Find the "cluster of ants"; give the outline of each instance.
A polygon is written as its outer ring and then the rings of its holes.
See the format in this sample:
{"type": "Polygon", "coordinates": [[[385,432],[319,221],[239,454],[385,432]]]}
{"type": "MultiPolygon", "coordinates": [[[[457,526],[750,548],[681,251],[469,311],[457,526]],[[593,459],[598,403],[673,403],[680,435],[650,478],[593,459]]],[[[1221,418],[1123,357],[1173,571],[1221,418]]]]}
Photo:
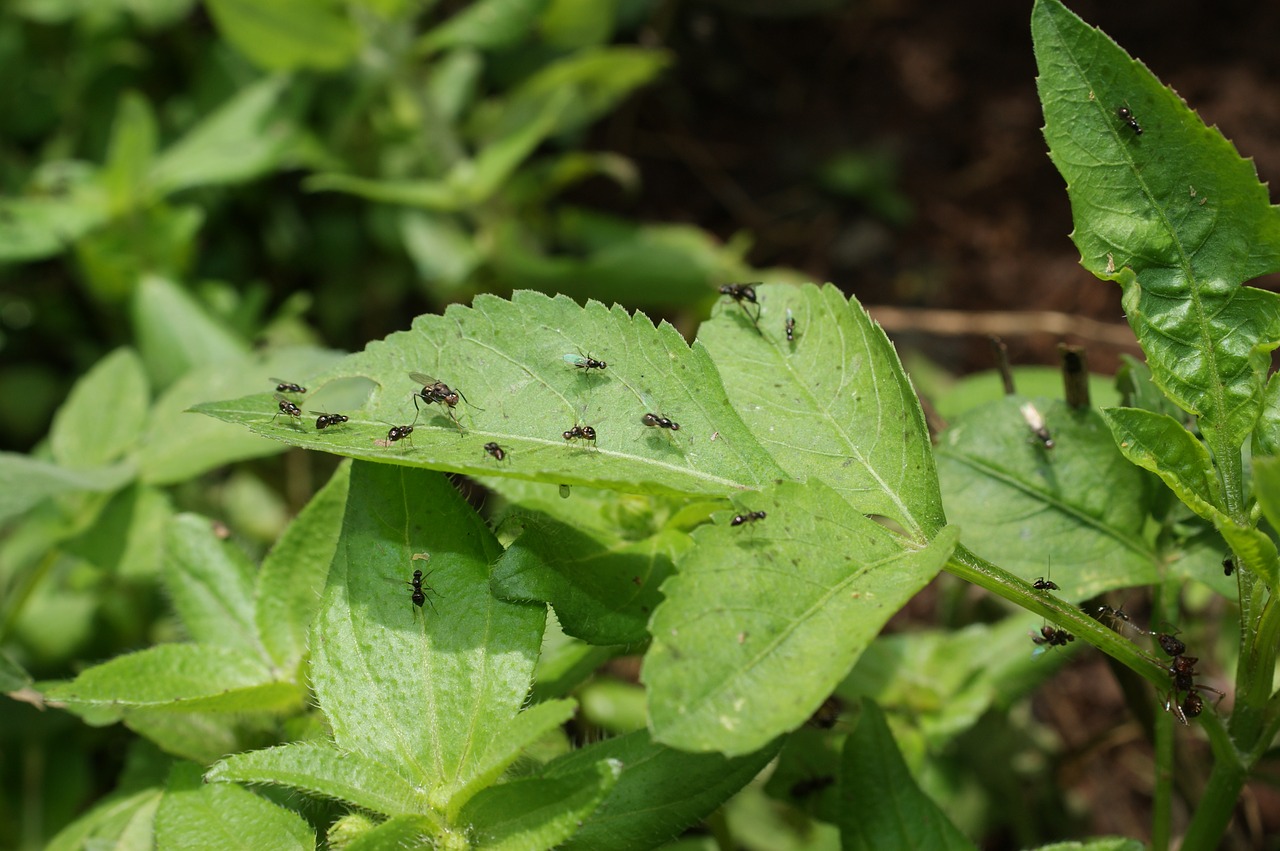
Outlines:
{"type": "MultiPolygon", "coordinates": [[[[1197,657],[1187,656],[1185,643],[1177,638],[1175,634],[1145,630],[1135,625],[1123,608],[1117,609],[1107,605],[1100,605],[1093,616],[1116,632],[1123,632],[1127,629],[1141,634],[1154,636],[1162,651],[1172,659],[1168,669],[1172,682],[1172,687],[1164,705],[1165,710],[1171,712],[1177,720],[1186,726],[1188,719],[1201,715],[1204,705],[1201,692],[1214,692],[1221,701],[1225,694],[1215,688],[1195,682],[1197,657]]],[[[1044,624],[1039,635],[1030,633],[1034,643],[1044,647],[1064,646],[1076,638],[1066,630],[1044,624]]],[[[1035,589],[1045,591],[1059,590],[1059,585],[1041,576],[1032,584],[1035,589]]],[[[1224,558],[1224,572],[1229,576],[1234,565],[1228,558],[1224,558]]]]}
{"type": "MultiPolygon", "coordinates": [[[[412,434],[421,411],[419,400],[426,405],[439,404],[456,425],[461,426],[454,411],[460,400],[474,407],[460,390],[456,390],[440,380],[419,372],[409,372],[408,377],[422,387],[412,394],[416,413],[413,424],[391,426],[386,437],[375,442],[380,446],[390,446],[412,434]]],[[[753,284],[725,284],[718,291],[738,303],[759,332],[760,305],[753,284]],[[745,307],[748,302],[757,306],[755,316],[745,307]]],[[[299,405],[285,394],[305,394],[308,390],[299,384],[272,377],[276,385],[274,397],[279,409],[273,419],[282,415],[301,420],[303,413],[299,405]]],[[[607,370],[607,362],[580,352],[562,356],[565,363],[586,373],[607,370]]],[[[677,432],[681,425],[660,413],[647,412],[639,419],[643,426],[677,432]]],[[[578,423],[561,434],[565,441],[583,440],[596,445],[597,435],[595,427],[578,423]]],[[[348,422],[347,415],[312,411],[317,415],[315,426],[319,431],[348,422]]],[[[484,451],[501,463],[509,452],[494,441],[484,444],[484,451]]],[[[795,320],[788,308],[784,328],[787,342],[795,342],[795,320]]],[[[744,522],[761,518],[753,516],[744,522]]]]}

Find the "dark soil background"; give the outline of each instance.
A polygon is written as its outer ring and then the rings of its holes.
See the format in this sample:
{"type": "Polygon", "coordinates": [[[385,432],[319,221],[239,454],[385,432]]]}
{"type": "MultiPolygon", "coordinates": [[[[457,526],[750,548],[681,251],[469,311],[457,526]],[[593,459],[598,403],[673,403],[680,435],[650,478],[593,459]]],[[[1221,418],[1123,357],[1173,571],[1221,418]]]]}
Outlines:
{"type": "MultiPolygon", "coordinates": [[[[1110,373],[1120,352],[1139,353],[1124,323],[1118,287],[1096,279],[1079,266],[1065,184],[1046,155],[1029,24],[1030,2],[942,3],[884,0],[857,3],[726,1],[671,4],[645,37],[674,51],[680,61],[662,84],[648,89],[598,130],[594,146],[620,151],[636,160],[645,186],[628,214],[655,221],[688,221],[728,238],[747,230],[756,240],[748,258],[758,266],[792,266],[857,296],[882,321],[900,348],[917,348],[957,375],[992,366],[988,330],[1000,327],[1015,364],[1056,362],[1059,340],[1087,346],[1092,370],[1110,373]],[[896,164],[895,187],[912,211],[898,223],[870,204],[825,191],[814,176],[834,155],[850,151],[879,154],[896,164]],[[1041,310],[1067,315],[1066,333],[1036,331],[1041,310]],[[960,322],[939,310],[965,311],[960,322]],[[927,330],[940,320],[950,331],[927,330]]],[[[1256,163],[1264,182],[1280,173],[1280,4],[1073,0],[1067,5],[1138,58],[1256,163]]],[[[1063,737],[1055,790],[1032,790],[1014,808],[1053,794],[1077,819],[1081,837],[1111,833],[1150,839],[1152,759],[1147,741],[1099,654],[1084,652],[1035,698],[1035,714],[1063,737]]],[[[1245,790],[1228,848],[1279,848],[1280,810],[1273,788],[1257,783],[1245,790]]],[[[1195,727],[1178,730],[1179,788],[1195,800],[1208,768],[1207,748],[1195,727]]],[[[1012,836],[994,836],[986,848],[1020,847],[1012,836]]],[[[1175,813],[1175,835],[1187,814],[1175,813]]],[[[1275,287],[1275,277],[1254,284],[1275,287]]]]}

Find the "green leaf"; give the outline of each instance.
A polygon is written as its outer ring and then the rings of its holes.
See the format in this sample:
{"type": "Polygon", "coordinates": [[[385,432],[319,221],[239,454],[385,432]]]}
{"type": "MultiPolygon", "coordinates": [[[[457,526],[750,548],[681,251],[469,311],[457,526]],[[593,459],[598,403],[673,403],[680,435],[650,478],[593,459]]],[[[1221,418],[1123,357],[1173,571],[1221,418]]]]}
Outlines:
{"type": "Polygon", "coordinates": [[[681,560],[680,570],[661,588],[666,598],[650,622],[653,641],[641,674],[649,690],[651,726],[657,741],[686,750],[716,750],[733,756],[753,752],[778,735],[803,724],[843,678],[886,621],[938,573],[956,544],[955,528],[938,534],[929,546],[919,549],[854,509],[823,483],[812,479],[806,484],[787,482],[749,501],[748,508],[768,512],[764,520],[732,528],[728,515],[694,532],[695,547],[681,560]]]}
{"type": "Polygon", "coordinates": [[[80,238],[74,245],[75,256],[82,276],[96,298],[110,303],[123,302],[136,293],[140,282],[149,276],[182,277],[189,270],[196,247],[196,235],[204,221],[204,209],[193,205],[179,206],[158,202],[118,217],[80,238]]]}
{"type": "Polygon", "coordinates": [[[147,379],[140,360],[132,349],[123,347],[104,357],[74,385],[66,400],[55,415],[50,434],[51,452],[60,465],[73,468],[102,466],[118,459],[137,443],[145,425],[149,402],[147,379]]]}
{"type": "Polygon", "coordinates": [[[757,286],[761,314],[759,334],[739,304],[723,304],[718,315],[700,329],[699,338],[720,368],[729,397],[746,422],[793,479],[821,479],[861,514],[890,517],[919,542],[945,525],[929,436],[916,395],[887,337],[859,305],[831,286],[805,287],[757,286]],[[783,323],[790,309],[799,329],[795,345],[786,342],[783,323]]]}
{"type": "Polygon", "coordinates": [[[509,47],[530,36],[538,17],[546,6],[549,0],[478,0],[455,14],[447,21],[426,33],[417,43],[418,52],[426,53],[452,47],[472,47],[484,50],[497,50],[509,47]]]}
{"type": "Polygon", "coordinates": [[[1254,457],[1253,462],[1253,490],[1263,514],[1273,529],[1280,530],[1280,458],[1268,457],[1254,457]]]}
{"type": "Polygon", "coordinates": [[[245,182],[267,173],[277,166],[295,142],[297,130],[292,110],[282,100],[290,81],[289,76],[277,75],[264,78],[246,87],[195,126],[181,139],[162,153],[156,160],[148,176],[152,188],[157,194],[165,195],[193,187],[245,182]]]}
{"type": "Polygon", "coordinates": [[[209,12],[224,38],[261,68],[278,71],[305,68],[334,70],[344,67],[353,60],[360,46],[360,33],[334,3],[317,0],[204,0],[209,12]]]}
{"type": "Polygon", "coordinates": [[[83,491],[99,492],[116,490],[131,480],[135,474],[133,463],[122,462],[110,467],[76,470],[70,470],[51,463],[19,454],[0,452],[0,521],[19,515],[48,497],[83,491]]]}
{"type": "Polygon", "coordinates": [[[254,609],[253,566],[233,544],[221,540],[214,531],[212,521],[199,515],[182,514],[168,528],[165,543],[164,578],[168,593],[189,634],[198,641],[261,656],[265,663],[265,656],[257,635],[254,609]]]}
{"type": "Polygon", "coordinates": [[[1264,391],[1262,412],[1256,424],[1253,436],[1253,452],[1254,456],[1271,455],[1280,455],[1280,373],[1275,373],[1270,378],[1264,391]]]}
{"type": "Polygon", "coordinates": [[[1176,420],[1169,416],[1134,408],[1112,408],[1101,412],[1120,450],[1131,463],[1157,474],[1189,509],[1211,522],[1227,517],[1221,487],[1207,448],[1176,420]]]}
{"type": "Polygon", "coordinates": [[[159,485],[185,481],[207,471],[236,461],[280,453],[285,447],[281,444],[255,435],[242,428],[191,414],[191,406],[210,397],[225,397],[254,392],[260,388],[273,386],[269,376],[280,376],[292,381],[309,382],[311,375],[336,361],[341,353],[328,350],[298,347],[271,350],[265,357],[254,355],[239,356],[234,361],[198,367],[187,373],[169,388],[154,404],[139,456],[140,475],[147,482],[159,485]]]}
{"type": "Polygon", "coordinates": [[[6,652],[0,649],[0,693],[11,693],[27,687],[32,684],[32,677],[6,652]]]}
{"type": "Polygon", "coordinates": [[[271,784],[302,790],[312,795],[341,801],[374,812],[390,815],[430,812],[425,795],[388,766],[357,753],[340,751],[326,744],[295,743],[228,756],[211,767],[204,778],[211,782],[238,782],[248,784],[271,784]]]}
{"type": "Polygon", "coordinates": [[[366,406],[341,427],[321,432],[273,417],[278,407],[268,394],[197,406],[197,410],[291,444],[356,458],[490,476],[506,476],[635,492],[720,495],[761,485],[783,475],[746,428],[721,388],[715,366],[702,346],[689,347],[674,328],[595,303],[582,308],[570,300],[521,291],[510,301],[479,295],[473,307],[451,306],[443,316],[419,316],[411,331],[395,333],[348,358],[316,380],[317,387],[340,378],[365,377],[379,385],[366,406]],[[418,416],[412,437],[384,447],[388,425],[415,422],[413,393],[423,388],[407,376],[411,370],[436,377],[468,397],[456,407],[457,424],[437,405],[428,405],[418,416]],[[581,349],[606,360],[608,369],[590,374],[569,365],[562,358],[581,349]],[[682,426],[677,434],[644,427],[640,417],[656,407],[682,426]],[[596,446],[564,441],[563,432],[577,424],[593,425],[599,437],[596,446]],[[483,451],[486,442],[498,442],[508,453],[501,463],[483,451]]]}
{"type": "Polygon", "coordinates": [[[134,327],[142,357],[154,384],[165,388],[196,366],[222,364],[239,359],[249,350],[245,343],[211,317],[206,309],[172,281],[156,276],[147,276],[141,282],[134,294],[132,312],[134,327]]]}
{"type": "Polygon", "coordinates": [[[206,851],[240,851],[247,848],[311,851],[316,847],[316,838],[311,827],[297,814],[233,784],[204,784],[201,779],[201,767],[185,763],[175,765],[155,819],[155,841],[158,848],[200,848],[206,851]]]}
{"type": "MultiPolygon", "coordinates": [[[[991,370],[967,375],[949,385],[945,392],[931,398],[938,413],[946,420],[955,419],[970,410],[1006,397],[999,371],[991,370]]],[[[1025,398],[1044,397],[1049,398],[1060,397],[1063,392],[1063,376],[1060,368],[1046,366],[1025,366],[1011,368],[1018,396],[1025,398]]],[[[1113,377],[1090,374],[1088,384],[1093,407],[1120,405],[1120,394],[1116,391],[1113,377]]],[[[921,387],[915,366],[909,362],[908,367],[913,379],[924,394],[930,395],[928,387],[921,387]]]]}
{"type": "Polygon", "coordinates": [[[430,791],[432,803],[441,811],[455,793],[486,767],[485,746],[511,724],[523,704],[540,647],[545,609],[496,601],[488,592],[488,564],[500,551],[488,528],[443,476],[397,467],[359,463],[353,465],[343,530],[311,641],[313,683],[317,697],[332,727],[336,746],[387,764],[401,776],[430,791]],[[418,610],[411,601],[407,578],[418,564],[428,572],[433,604],[418,610]],[[415,553],[430,553],[429,562],[414,561],[415,553]]]}
{"type": "Polygon", "coordinates": [[[233,648],[192,644],[163,644],[121,656],[86,670],[70,682],[54,685],[46,690],[47,698],[81,706],[150,707],[187,711],[212,711],[235,712],[297,709],[302,699],[299,689],[292,684],[273,682],[269,670],[250,654],[233,648]]]}
{"type": "Polygon", "coordinates": [[[616,849],[654,848],[705,818],[759,773],[776,755],[782,740],[751,754],[729,760],[718,754],[690,754],[655,743],[645,730],[591,744],[556,759],[543,768],[542,777],[556,777],[578,773],[593,763],[615,759],[623,768],[616,784],[573,837],[562,846],[567,851],[610,851],[616,849]]]}
{"type": "Polygon", "coordinates": [[[675,570],[674,562],[691,544],[687,533],[665,529],[636,542],[625,541],[618,532],[590,534],[567,523],[529,516],[522,519],[525,529],[492,567],[490,582],[495,595],[508,600],[536,600],[551,603],[565,632],[595,645],[639,643],[647,640],[647,622],[661,598],[658,588],[675,570]]]}
{"type": "Polygon", "coordinates": [[[348,492],[350,465],[343,464],[289,526],[264,559],[257,577],[254,612],[255,623],[264,648],[279,668],[285,671],[294,671],[307,649],[307,636],[320,599],[337,545],[348,492]]]}
{"type": "Polygon", "coordinates": [[[401,816],[390,819],[371,828],[353,829],[359,818],[354,813],[342,818],[331,833],[329,848],[341,848],[345,851],[385,851],[389,849],[428,848],[441,845],[437,841],[440,831],[430,820],[422,816],[401,816]]]}
{"type": "Polygon", "coordinates": [[[127,851],[132,848],[151,850],[155,815],[162,799],[162,790],[156,787],[134,791],[128,794],[112,794],[97,803],[87,812],[65,827],[44,846],[46,851],[80,851],[84,849],[101,847],[127,851]]]}
{"type": "Polygon", "coordinates": [[[1099,277],[1120,282],[1125,310],[1160,387],[1183,409],[1201,417],[1201,428],[1219,453],[1239,447],[1257,419],[1271,351],[1280,339],[1280,297],[1273,293],[1239,286],[1244,281],[1280,268],[1280,216],[1254,169],[1216,129],[1207,128],[1183,101],[1104,34],[1090,27],[1055,0],[1037,0],[1031,23],[1040,73],[1038,81],[1051,157],[1068,183],[1082,264],[1099,277]],[[1116,112],[1127,107],[1144,132],[1139,136],[1116,112]]]}
{"type": "Polygon", "coordinates": [[[132,581],[154,582],[160,571],[165,531],[171,522],[174,514],[168,495],[162,490],[136,482],[113,496],[89,528],[65,545],[67,551],[119,578],[132,581]]]}
{"type": "Polygon", "coordinates": [[[1143,531],[1154,488],[1148,476],[1125,460],[1097,411],[1074,411],[1061,401],[1010,396],[972,410],[955,420],[941,436],[936,455],[949,520],[961,528],[974,551],[1028,581],[1051,572],[1065,599],[1082,600],[1108,589],[1156,582],[1158,553],[1143,531]],[[1023,407],[1031,405],[1051,434],[1056,447],[1047,450],[1034,438],[1023,407]]]}
{"type": "MultiPolygon", "coordinates": [[[[133,708],[124,713],[122,720],[127,728],[160,748],[166,753],[204,765],[210,764],[227,754],[266,746],[276,742],[281,734],[281,712],[298,712],[305,697],[294,690],[290,695],[283,686],[265,686],[247,691],[244,711],[192,710],[187,707],[160,706],[156,708],[133,708]],[[262,706],[247,704],[260,698],[264,701],[262,706]]],[[[88,715],[82,708],[72,705],[71,709],[82,715],[88,715]]],[[[102,708],[94,707],[91,711],[102,712],[102,708]]]]}
{"type": "Polygon", "coordinates": [[[474,798],[462,812],[461,818],[468,824],[476,846],[492,851],[514,851],[555,848],[572,836],[613,786],[623,766],[615,761],[602,761],[574,774],[518,780],[488,788],[474,798]]]}
{"type": "Polygon", "coordinates": [[[73,242],[107,221],[110,215],[105,191],[98,184],[86,181],[72,186],[67,194],[55,197],[28,197],[0,199],[0,263],[21,263],[59,255],[73,242]]]}
{"type": "Polygon", "coordinates": [[[870,700],[864,701],[858,725],[845,743],[839,789],[841,805],[838,811],[842,851],[878,851],[883,848],[926,849],[973,849],[977,849],[919,788],[909,772],[881,710],[870,700]]]}
{"type": "Polygon", "coordinates": [[[147,100],[135,92],[127,92],[122,97],[117,110],[104,166],[100,175],[113,214],[122,215],[144,206],[151,200],[147,192],[145,176],[151,166],[157,147],[157,132],[155,117],[147,100]]]}

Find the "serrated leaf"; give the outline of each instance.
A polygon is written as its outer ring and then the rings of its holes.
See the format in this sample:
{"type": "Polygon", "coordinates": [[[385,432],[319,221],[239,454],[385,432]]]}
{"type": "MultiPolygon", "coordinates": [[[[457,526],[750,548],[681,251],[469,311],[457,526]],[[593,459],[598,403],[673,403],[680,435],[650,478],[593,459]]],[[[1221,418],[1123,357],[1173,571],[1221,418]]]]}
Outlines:
{"type": "Polygon", "coordinates": [[[353,59],[361,43],[360,35],[352,22],[332,3],[315,0],[205,0],[211,17],[226,40],[259,66],[271,70],[289,70],[303,68],[333,70],[343,67],[353,59]]]}
{"type": "Polygon", "coordinates": [[[312,795],[337,800],[374,812],[390,815],[430,812],[426,796],[417,788],[386,765],[370,759],[358,753],[340,751],[326,744],[295,743],[228,756],[211,767],[204,778],[211,782],[236,782],[250,784],[270,784],[301,790],[312,795]]]}
{"type": "Polygon", "coordinates": [[[444,23],[432,29],[419,39],[416,46],[419,51],[425,53],[452,47],[464,46],[487,50],[504,48],[532,35],[534,24],[549,0],[478,0],[455,14],[444,23]]]}
{"type": "Polygon", "coordinates": [[[1120,450],[1132,463],[1157,474],[1189,509],[1210,522],[1226,518],[1226,513],[1221,487],[1207,448],[1176,420],[1169,416],[1134,408],[1111,408],[1101,412],[1120,450]]]}
{"type": "Polygon", "coordinates": [[[938,534],[929,546],[919,549],[847,505],[826,485],[814,479],[805,484],[786,482],[750,501],[750,508],[768,513],[764,520],[732,528],[724,515],[717,524],[694,531],[695,546],[681,561],[680,570],[661,588],[666,598],[651,621],[652,642],[641,676],[649,691],[650,721],[656,741],[686,750],[716,750],[732,756],[755,751],[781,733],[799,727],[834,689],[887,620],[938,573],[956,544],[956,529],[938,534]]]}
{"type": "Polygon", "coordinates": [[[918,541],[928,538],[945,524],[931,446],[920,405],[890,341],[856,301],[849,300],[834,287],[757,286],[761,330],[759,334],[739,304],[723,304],[717,316],[700,328],[699,336],[720,369],[728,395],[754,433],[793,479],[821,479],[861,514],[890,517],[918,541]],[[794,344],[785,340],[784,319],[790,309],[799,329],[794,344]]]}
{"type": "Polygon", "coordinates": [[[338,540],[348,492],[350,464],[343,464],[293,521],[266,556],[257,575],[254,597],[254,618],[263,648],[283,671],[293,671],[307,649],[307,636],[322,593],[338,540]]]}
{"type": "Polygon", "coordinates": [[[427,818],[420,816],[402,816],[394,817],[371,828],[360,830],[350,830],[356,816],[352,814],[343,818],[330,835],[330,848],[341,848],[345,851],[385,851],[391,849],[428,848],[437,845],[438,828],[427,818]]]}
{"type": "Polygon", "coordinates": [[[239,650],[265,658],[257,633],[254,618],[253,566],[234,545],[219,539],[210,520],[199,515],[185,514],[177,517],[167,530],[163,574],[168,592],[189,634],[196,640],[239,650]]]}
{"type": "Polygon", "coordinates": [[[50,434],[51,451],[58,464],[72,468],[101,466],[116,460],[138,441],[144,427],[149,401],[148,385],[141,362],[131,348],[123,347],[106,356],[76,382],[66,400],[55,415],[50,434]]]}
{"type": "Polygon", "coordinates": [[[614,761],[602,761],[576,773],[513,781],[486,789],[475,797],[461,813],[461,819],[471,827],[469,832],[477,846],[494,851],[533,851],[558,847],[573,834],[615,784],[623,766],[614,761]]]}
{"type": "Polygon", "coordinates": [[[148,175],[149,184],[158,195],[165,195],[193,187],[244,182],[274,169],[293,142],[297,131],[292,115],[281,102],[290,80],[288,76],[278,75],[264,78],[244,88],[193,127],[188,133],[158,156],[148,175]]]}
{"type": "Polygon", "coordinates": [[[648,621],[661,598],[658,588],[675,570],[674,562],[691,544],[687,533],[665,529],[634,543],[623,540],[617,532],[593,535],[547,518],[524,517],[524,532],[509,546],[491,568],[490,582],[495,595],[510,600],[538,600],[552,604],[565,633],[597,645],[628,644],[646,641],[648,621]]]}
{"type": "Polygon", "coordinates": [[[1201,429],[1220,453],[1238,448],[1257,420],[1262,387],[1270,362],[1269,352],[1280,340],[1280,297],[1273,293],[1239,286],[1242,282],[1280,268],[1280,211],[1273,207],[1252,163],[1242,159],[1218,131],[1206,127],[1181,99],[1101,32],[1088,26],[1056,0],[1036,0],[1032,23],[1050,156],[1067,181],[1075,225],[1074,237],[1085,267],[1100,277],[1120,282],[1127,316],[1139,339],[1158,385],[1182,408],[1201,417],[1201,429]],[[1143,131],[1140,136],[1118,110],[1123,107],[1143,131]]]}
{"type": "Polygon", "coordinates": [[[553,777],[577,773],[589,764],[611,759],[623,766],[617,782],[579,830],[561,847],[569,851],[621,851],[625,849],[655,848],[707,816],[756,776],[778,752],[782,739],[754,753],[730,760],[718,754],[688,754],[653,742],[645,730],[587,745],[552,761],[543,769],[542,776],[553,777]]]}
{"type": "Polygon", "coordinates": [[[132,479],[136,469],[131,462],[122,462],[109,467],[73,470],[21,454],[0,452],[0,521],[19,515],[48,497],[82,491],[99,492],[116,490],[132,479]]]}
{"type": "Polygon", "coordinates": [[[972,410],[955,420],[941,436],[936,454],[949,520],[962,528],[974,551],[1028,581],[1049,574],[1067,599],[1082,600],[1108,589],[1156,582],[1157,552],[1142,532],[1153,492],[1149,479],[1122,456],[1098,412],[1091,410],[1075,412],[1061,401],[1010,396],[972,410]],[[1023,407],[1029,405],[1038,413],[1056,446],[1048,450],[1033,436],[1023,407]]]}
{"type": "Polygon", "coordinates": [[[270,711],[299,706],[302,696],[297,686],[273,681],[269,670],[250,654],[232,648],[193,644],[163,644],[118,657],[84,671],[72,681],[49,687],[45,692],[49,699],[83,705],[105,705],[115,707],[150,707],[194,711],[270,711]]]}
{"type": "Polygon", "coordinates": [[[358,463],[353,466],[342,533],[311,642],[313,683],[318,700],[331,724],[337,747],[383,762],[409,781],[428,790],[438,810],[485,765],[485,744],[499,735],[518,713],[528,690],[541,641],[546,609],[497,601],[488,593],[488,564],[499,552],[491,531],[442,476],[393,466],[358,463]],[[406,580],[417,565],[424,569],[434,604],[417,611],[406,580]],[[428,562],[414,561],[414,553],[430,553],[428,562]]]}
{"type": "Polygon", "coordinates": [[[510,301],[479,295],[473,307],[451,306],[443,316],[418,316],[411,331],[396,333],[349,357],[315,380],[316,386],[342,378],[365,377],[378,385],[365,408],[340,428],[318,433],[301,424],[271,420],[278,407],[268,394],[198,406],[194,409],[290,444],[378,462],[495,476],[508,476],[634,492],[719,495],[760,486],[783,475],[747,429],[722,390],[716,368],[702,346],[689,347],[674,329],[591,301],[584,309],[570,300],[521,291],[510,301]],[[385,447],[388,426],[415,422],[414,392],[423,390],[407,375],[413,371],[436,377],[468,397],[456,407],[457,425],[435,404],[419,413],[412,437],[385,447]],[[677,434],[644,427],[640,417],[650,410],[648,399],[682,427],[677,434]],[[562,360],[581,349],[604,359],[609,368],[588,374],[562,360]],[[566,441],[561,434],[578,424],[593,425],[598,435],[596,446],[566,441]],[[498,442],[508,453],[501,463],[483,451],[487,442],[498,442]]]}
{"type": "Polygon", "coordinates": [[[839,785],[840,806],[838,820],[843,851],[875,851],[885,848],[938,849],[960,849],[976,851],[975,847],[919,788],[909,772],[881,710],[870,700],[864,701],[858,725],[845,742],[839,785]]]}
{"type": "Polygon", "coordinates": [[[158,848],[201,848],[207,851],[239,851],[246,848],[311,851],[316,847],[316,838],[312,829],[301,816],[233,784],[204,784],[201,779],[201,767],[187,763],[175,765],[155,819],[155,840],[158,848]]]}

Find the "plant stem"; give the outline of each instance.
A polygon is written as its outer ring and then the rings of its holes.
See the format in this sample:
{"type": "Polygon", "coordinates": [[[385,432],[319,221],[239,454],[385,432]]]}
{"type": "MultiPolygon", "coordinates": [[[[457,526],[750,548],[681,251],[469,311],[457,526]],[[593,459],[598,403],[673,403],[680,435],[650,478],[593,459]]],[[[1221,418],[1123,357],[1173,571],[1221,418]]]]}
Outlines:
{"type": "Polygon", "coordinates": [[[1206,788],[1184,837],[1179,851],[1211,851],[1218,848],[1232,816],[1235,805],[1247,775],[1247,768],[1239,759],[1216,714],[1205,713],[1202,717],[1204,726],[1209,735],[1215,758],[1206,788]]]}

